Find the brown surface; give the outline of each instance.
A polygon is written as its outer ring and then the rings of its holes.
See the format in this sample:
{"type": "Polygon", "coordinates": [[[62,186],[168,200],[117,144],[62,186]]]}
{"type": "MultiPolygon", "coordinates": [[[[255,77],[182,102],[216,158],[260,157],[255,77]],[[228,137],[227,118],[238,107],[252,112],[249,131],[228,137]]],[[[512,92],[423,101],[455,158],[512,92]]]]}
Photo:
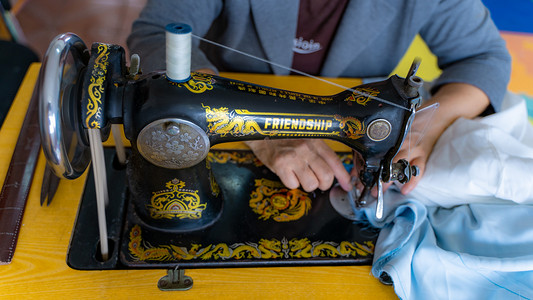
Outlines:
{"type": "Polygon", "coordinates": [[[52,39],[60,33],[71,32],[80,36],[89,48],[93,42],[99,42],[119,44],[125,47],[127,37],[131,30],[131,24],[136,18],[147,0],[18,0],[18,5],[14,7],[14,12],[29,45],[42,58],[52,39]]]}
{"type": "Polygon", "coordinates": [[[15,250],[24,210],[31,185],[34,172],[38,160],[40,145],[38,104],[38,97],[33,97],[30,103],[29,109],[24,120],[8,169],[0,194],[0,264],[10,263],[15,250]]]}

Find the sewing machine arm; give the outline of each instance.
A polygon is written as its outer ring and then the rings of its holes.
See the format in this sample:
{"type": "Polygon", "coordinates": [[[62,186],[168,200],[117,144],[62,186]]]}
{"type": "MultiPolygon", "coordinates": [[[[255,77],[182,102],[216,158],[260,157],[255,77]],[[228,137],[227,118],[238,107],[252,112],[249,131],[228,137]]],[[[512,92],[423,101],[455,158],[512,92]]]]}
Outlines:
{"type": "MultiPolygon", "coordinates": [[[[73,131],[75,145],[65,145],[66,140],[73,141],[62,136],[55,136],[57,129],[42,125],[45,154],[57,175],[69,178],[79,176],[90,162],[85,154],[76,162],[76,172],[65,174],[63,170],[73,162],[67,155],[65,149],[74,148],[86,154],[88,147],[87,128],[100,129],[103,134],[103,140],[107,139],[110,124],[123,124],[126,137],[132,142],[133,151],[137,152],[150,164],[170,170],[183,170],[200,164],[205,158],[211,146],[219,143],[263,139],[312,138],[331,139],[346,144],[358,153],[363,164],[359,174],[366,191],[376,184],[394,179],[408,181],[413,169],[407,162],[392,163],[407,134],[416,108],[420,102],[418,91],[421,81],[415,74],[418,63],[414,64],[406,79],[394,75],[386,80],[358,86],[331,96],[318,96],[272,88],[201,73],[191,73],[190,79],[179,83],[169,80],[164,72],[144,74],[132,73],[125,63],[124,50],[121,46],[94,43],[88,62],[78,37],[75,47],[69,50],[77,66],[72,80],[60,80],[58,98],[52,107],[67,113],[57,114],[53,123],[64,124],[73,131]],[[58,141],[60,145],[45,142],[51,139],[58,141]]],[[[61,39],[70,39],[71,35],[61,39]]]]}

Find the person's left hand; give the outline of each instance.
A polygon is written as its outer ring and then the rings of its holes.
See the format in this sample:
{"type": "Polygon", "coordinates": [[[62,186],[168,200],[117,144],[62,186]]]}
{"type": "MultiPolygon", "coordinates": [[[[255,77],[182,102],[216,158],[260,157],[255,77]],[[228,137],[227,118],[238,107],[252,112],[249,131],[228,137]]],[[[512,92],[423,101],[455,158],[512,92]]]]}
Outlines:
{"type": "MultiPolygon", "coordinates": [[[[440,132],[436,133],[430,129],[426,131],[422,128],[418,127],[414,126],[411,130],[400,150],[397,154],[394,160],[396,162],[402,159],[407,160],[411,166],[415,166],[418,167],[418,172],[417,176],[411,176],[410,180],[401,187],[401,193],[405,195],[411,192],[418,184],[422,178],[425,172],[427,162],[436,142],[440,136],[440,132]]],[[[384,185],[386,190],[393,182],[390,182],[384,185]]],[[[431,126],[431,124],[422,124],[419,126],[431,126]]]]}
{"type": "MultiPolygon", "coordinates": [[[[429,118],[417,119],[416,116],[410,132],[411,136],[406,138],[402,147],[396,156],[395,161],[402,159],[408,160],[412,166],[416,166],[420,169],[418,176],[411,177],[410,181],[401,187],[402,194],[408,194],[416,187],[424,175],[427,163],[435,145],[442,134],[452,123],[459,118],[473,118],[479,115],[487,108],[490,103],[488,98],[484,92],[478,88],[469,84],[459,83],[451,83],[442,86],[432,99],[426,102],[425,107],[439,102],[439,108],[431,114],[429,118]]],[[[388,183],[384,185],[384,190],[392,184],[388,183]]],[[[373,194],[377,195],[377,190],[373,194]]]]}
{"type": "MultiPolygon", "coordinates": [[[[435,144],[439,137],[440,136],[428,129],[424,130],[423,126],[432,126],[422,122],[418,123],[419,125],[415,122],[398,153],[394,158],[394,162],[397,162],[402,159],[407,160],[411,166],[417,166],[419,170],[417,176],[411,176],[410,181],[401,186],[401,194],[409,194],[418,184],[423,176],[425,171],[427,162],[435,144]]],[[[359,161],[354,156],[354,168],[352,169],[351,176],[359,176],[358,172],[361,172],[363,162],[359,161]]],[[[389,182],[383,183],[383,193],[395,182],[391,181],[389,182]]],[[[372,197],[377,197],[378,193],[376,185],[371,191],[372,197]]],[[[357,189],[362,190],[362,186],[360,183],[357,189]]]]}

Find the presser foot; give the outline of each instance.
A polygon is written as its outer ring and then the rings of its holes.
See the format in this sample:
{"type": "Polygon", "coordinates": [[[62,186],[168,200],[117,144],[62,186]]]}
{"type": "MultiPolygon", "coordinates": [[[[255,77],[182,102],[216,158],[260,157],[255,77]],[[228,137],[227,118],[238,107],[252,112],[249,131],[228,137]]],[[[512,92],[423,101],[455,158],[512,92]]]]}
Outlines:
{"type": "MultiPolygon", "coordinates": [[[[356,177],[352,177],[352,183],[353,187],[351,191],[347,192],[342,189],[337,183],[330,191],[330,201],[334,209],[345,218],[355,221],[364,219],[364,213],[360,209],[376,199],[376,205],[375,218],[380,222],[384,216],[384,192],[382,174],[383,167],[381,166],[378,172],[379,176],[376,181],[377,197],[375,198],[371,196],[371,189],[365,186],[362,191],[358,187],[362,186],[361,181],[356,177]]],[[[420,172],[418,166],[411,166],[408,161],[402,159],[391,165],[390,180],[397,181],[402,184],[407,183],[414,176],[418,176],[420,172]]]]}

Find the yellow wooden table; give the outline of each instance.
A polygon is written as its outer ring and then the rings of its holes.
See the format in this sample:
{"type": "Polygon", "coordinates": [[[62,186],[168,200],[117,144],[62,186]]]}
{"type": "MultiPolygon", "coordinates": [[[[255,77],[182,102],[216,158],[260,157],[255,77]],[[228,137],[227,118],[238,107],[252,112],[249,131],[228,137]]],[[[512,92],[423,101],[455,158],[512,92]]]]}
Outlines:
{"type": "MultiPolygon", "coordinates": [[[[282,267],[260,268],[203,269],[186,270],[186,274],[193,278],[195,284],[191,290],[182,292],[162,292],[157,287],[157,280],[167,274],[165,270],[77,271],[69,268],[66,263],[67,250],[80,199],[85,183],[86,175],[72,181],[62,180],[56,195],[50,206],[40,207],[39,198],[45,160],[41,152],[26,208],[15,254],[10,265],[0,265],[0,299],[93,299],[97,298],[114,299],[160,299],[175,298],[186,299],[213,298],[220,299],[295,298],[318,299],[328,298],[343,299],[397,299],[392,287],[383,285],[370,274],[370,266],[324,267],[282,267]]],[[[0,132],[0,184],[3,182],[40,66],[34,63],[29,70],[12,107],[0,132]]],[[[338,92],[339,88],[320,83],[308,78],[294,77],[277,77],[269,75],[223,74],[221,75],[260,84],[314,94],[330,94],[338,92]]],[[[338,79],[337,83],[351,87],[359,84],[356,80],[338,79]]]]}

